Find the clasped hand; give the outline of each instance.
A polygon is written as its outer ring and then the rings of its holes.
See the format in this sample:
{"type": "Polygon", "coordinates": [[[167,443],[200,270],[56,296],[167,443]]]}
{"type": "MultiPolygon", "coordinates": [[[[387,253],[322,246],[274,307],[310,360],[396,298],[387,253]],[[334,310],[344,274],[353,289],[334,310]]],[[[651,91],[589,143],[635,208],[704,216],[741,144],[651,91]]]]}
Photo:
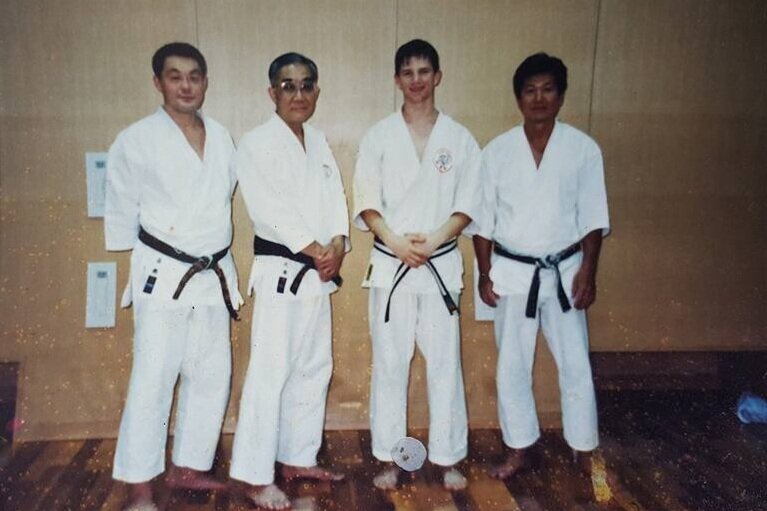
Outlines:
{"type": "Polygon", "coordinates": [[[327,282],[338,276],[345,254],[344,246],[331,243],[321,247],[315,256],[312,257],[317,271],[322,282],[327,282]]]}
{"type": "Polygon", "coordinates": [[[395,236],[389,247],[397,258],[410,268],[417,268],[425,263],[431,256],[440,244],[439,240],[432,235],[420,233],[410,233],[403,236],[395,236]]]}

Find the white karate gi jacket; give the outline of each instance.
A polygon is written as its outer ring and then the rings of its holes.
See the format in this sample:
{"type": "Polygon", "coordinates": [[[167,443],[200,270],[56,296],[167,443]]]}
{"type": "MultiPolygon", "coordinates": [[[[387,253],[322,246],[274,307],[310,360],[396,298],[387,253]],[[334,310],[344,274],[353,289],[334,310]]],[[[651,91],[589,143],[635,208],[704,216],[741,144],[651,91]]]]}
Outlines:
{"type": "MultiPolygon", "coordinates": [[[[362,212],[369,209],[378,211],[392,230],[399,235],[411,233],[430,233],[440,227],[454,213],[463,213],[473,219],[478,215],[481,190],[479,186],[480,149],[469,131],[444,113],[439,113],[420,161],[402,113],[397,111],[372,126],[361,142],[354,177],[354,200],[353,221],[358,228],[364,231],[369,230],[360,216],[362,212]]],[[[389,288],[400,262],[374,249],[371,253],[370,264],[363,286],[389,288]]],[[[455,292],[461,290],[463,269],[460,251],[456,250],[432,261],[448,289],[455,292]]],[[[426,267],[412,268],[397,289],[420,293],[439,293],[432,275],[426,267]]]]}
{"type": "MultiPolygon", "coordinates": [[[[495,138],[484,149],[482,155],[482,213],[465,231],[494,240],[511,252],[538,257],[556,253],[579,241],[592,230],[601,229],[605,237],[610,229],[604,177],[602,154],[596,142],[583,132],[557,120],[538,169],[521,124],[495,138]]],[[[490,277],[498,294],[528,294],[535,267],[493,254],[490,277]]],[[[559,264],[564,289],[571,298],[571,282],[582,260],[582,254],[578,253],[559,264]]],[[[540,297],[549,295],[555,291],[555,285],[546,285],[546,281],[554,278],[553,272],[542,272],[540,297]]]]}
{"type": "MultiPolygon", "coordinates": [[[[326,246],[337,235],[345,236],[346,251],[350,249],[348,238],[349,225],[347,204],[339,169],[323,133],[307,124],[303,124],[305,150],[296,136],[275,112],[268,121],[249,132],[242,139],[236,155],[236,167],[242,193],[257,236],[287,246],[294,254],[299,252],[314,241],[326,246]]],[[[291,299],[289,288],[296,274],[303,268],[303,264],[280,257],[270,256],[255,256],[247,292],[255,291],[262,296],[267,293],[274,299],[291,299]],[[282,294],[277,292],[278,280],[281,276],[287,280],[282,294]]],[[[338,287],[332,282],[321,282],[317,271],[310,271],[305,274],[295,298],[331,293],[338,287]]]]}
{"type": "MultiPolygon", "coordinates": [[[[172,296],[180,280],[190,266],[151,249],[138,240],[139,225],[158,239],[193,256],[211,255],[230,245],[232,237],[231,201],[236,182],[233,166],[234,146],[231,136],[223,126],[203,114],[199,114],[205,126],[206,136],[203,161],[197,154],[173,119],[160,107],[155,113],[131,125],[120,133],[108,153],[104,226],[106,250],[134,250],[131,259],[131,276],[122,300],[123,307],[138,299],[159,307],[196,304],[224,304],[219,281],[213,271],[203,271],[191,278],[177,301],[172,296]],[[150,294],[143,291],[150,274],[157,279],[150,294]]],[[[227,254],[219,263],[226,277],[233,305],[236,309],[242,304],[232,254],[227,254]]]]}

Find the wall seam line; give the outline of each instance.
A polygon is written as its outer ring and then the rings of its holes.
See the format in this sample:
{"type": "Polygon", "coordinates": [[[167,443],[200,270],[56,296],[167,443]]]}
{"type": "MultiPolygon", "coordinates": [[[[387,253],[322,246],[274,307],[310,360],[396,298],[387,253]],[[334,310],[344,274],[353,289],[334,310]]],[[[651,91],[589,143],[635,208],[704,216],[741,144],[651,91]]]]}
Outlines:
{"type": "MultiPolygon", "coordinates": [[[[399,0],[395,0],[395,4],[394,37],[394,51],[396,51],[398,47],[399,27],[399,0]]],[[[392,106],[391,110],[392,112],[396,111],[397,101],[397,87],[394,86],[394,82],[392,80],[391,84],[392,88],[392,106]]],[[[393,54],[392,59],[393,61],[393,54]]]]}
{"type": "Polygon", "coordinates": [[[591,84],[590,89],[588,115],[587,130],[589,134],[592,134],[593,108],[595,89],[596,70],[597,62],[597,55],[599,40],[600,30],[601,10],[602,2],[601,0],[597,0],[595,33],[592,56],[591,84]]]}

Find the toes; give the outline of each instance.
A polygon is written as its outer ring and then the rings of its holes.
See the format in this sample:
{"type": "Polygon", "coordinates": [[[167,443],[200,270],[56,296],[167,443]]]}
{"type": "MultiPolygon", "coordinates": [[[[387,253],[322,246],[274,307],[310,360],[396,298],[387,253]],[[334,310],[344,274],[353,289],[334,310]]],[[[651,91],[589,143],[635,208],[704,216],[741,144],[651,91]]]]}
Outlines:
{"type": "Polygon", "coordinates": [[[396,489],[399,477],[399,469],[393,468],[389,468],[376,475],[373,480],[373,485],[378,489],[386,491],[396,489]]]}
{"type": "Polygon", "coordinates": [[[449,491],[459,491],[465,489],[467,486],[467,481],[464,475],[454,468],[449,470],[445,471],[443,478],[443,487],[449,491]]]}

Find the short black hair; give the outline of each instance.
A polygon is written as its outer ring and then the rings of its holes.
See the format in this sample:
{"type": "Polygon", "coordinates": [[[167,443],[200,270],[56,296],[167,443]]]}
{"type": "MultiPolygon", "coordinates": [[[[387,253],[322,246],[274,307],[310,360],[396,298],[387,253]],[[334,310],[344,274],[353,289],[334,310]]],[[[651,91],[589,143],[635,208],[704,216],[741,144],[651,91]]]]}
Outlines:
{"type": "Polygon", "coordinates": [[[554,57],[542,52],[540,52],[526,58],[515,71],[513,79],[513,87],[515,96],[519,99],[526,81],[532,77],[537,75],[548,74],[553,76],[557,89],[557,91],[560,96],[564,95],[567,89],[567,69],[561,59],[554,57]]]}
{"type": "Polygon", "coordinates": [[[289,52],[279,56],[273,60],[268,69],[268,75],[269,81],[272,87],[275,87],[279,85],[277,81],[280,70],[285,67],[291,65],[303,65],[309,70],[310,78],[316,82],[318,79],[318,69],[316,63],[309,58],[301,54],[294,52],[289,52]]]}
{"type": "Polygon", "coordinates": [[[408,60],[414,57],[420,57],[429,61],[435,73],[440,70],[439,57],[436,49],[427,41],[419,39],[414,39],[399,47],[395,55],[395,75],[397,75],[408,60]]]}
{"type": "Polygon", "coordinates": [[[156,51],[152,58],[152,66],[155,77],[161,77],[165,62],[168,57],[174,56],[192,59],[196,61],[203,75],[207,76],[207,65],[205,59],[199,50],[190,44],[183,42],[173,42],[163,46],[156,51]]]}

